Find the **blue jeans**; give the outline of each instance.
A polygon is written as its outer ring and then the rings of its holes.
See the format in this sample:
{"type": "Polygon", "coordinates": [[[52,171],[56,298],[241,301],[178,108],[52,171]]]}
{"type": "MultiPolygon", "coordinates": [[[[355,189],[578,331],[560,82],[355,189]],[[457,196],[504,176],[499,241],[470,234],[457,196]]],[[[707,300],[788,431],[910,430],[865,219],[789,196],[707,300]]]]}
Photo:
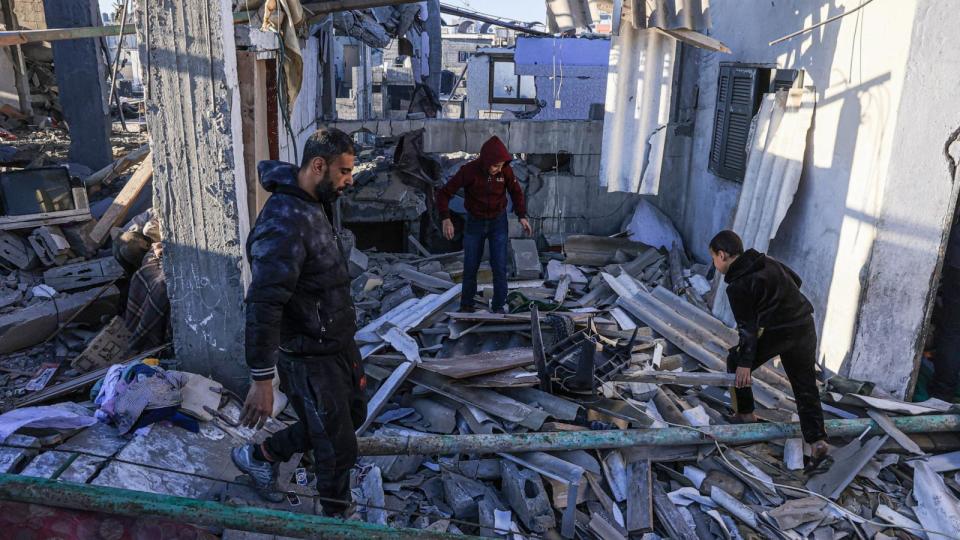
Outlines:
{"type": "Polygon", "coordinates": [[[468,215],[463,236],[464,260],[464,271],[462,283],[461,308],[472,308],[477,290],[477,275],[483,253],[485,240],[489,242],[490,264],[492,268],[494,291],[492,306],[494,312],[503,308],[507,295],[507,253],[508,223],[506,211],[494,219],[481,219],[468,215]]]}

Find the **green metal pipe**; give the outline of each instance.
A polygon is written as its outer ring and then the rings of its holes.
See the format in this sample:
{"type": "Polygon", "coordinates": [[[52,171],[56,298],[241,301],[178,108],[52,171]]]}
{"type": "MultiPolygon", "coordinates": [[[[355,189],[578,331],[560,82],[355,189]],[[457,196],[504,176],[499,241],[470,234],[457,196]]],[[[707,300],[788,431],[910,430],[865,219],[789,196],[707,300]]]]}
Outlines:
{"type": "Polygon", "coordinates": [[[133,34],[136,30],[135,25],[128,24],[123,26],[115,25],[72,28],[63,28],[31,30],[0,31],[0,46],[5,46],[23,44],[44,41],[54,41],[72,39],[91,38],[124,34],[133,34]]]}
{"type": "MultiPolygon", "coordinates": [[[[708,426],[697,430],[674,427],[650,429],[559,432],[539,432],[515,434],[431,435],[404,437],[363,437],[358,439],[360,454],[365,456],[384,455],[423,455],[469,453],[502,453],[591,449],[609,449],[639,446],[649,446],[711,444],[715,441],[726,444],[748,444],[778,439],[797,438],[801,436],[799,423],[754,423],[748,424],[708,426]]],[[[960,415],[930,415],[892,418],[895,426],[905,433],[960,432],[960,415]]],[[[837,419],[824,422],[829,437],[845,437],[858,436],[869,428],[875,433],[883,433],[873,419],[837,419]]]]}
{"type": "Polygon", "coordinates": [[[394,528],[357,521],[344,520],[256,507],[232,506],[216,502],[85,484],[80,484],[0,473],[0,500],[23,502],[53,507],[137,517],[165,518],[193,524],[299,538],[373,539],[414,538],[430,539],[477,538],[406,528],[394,528]]]}

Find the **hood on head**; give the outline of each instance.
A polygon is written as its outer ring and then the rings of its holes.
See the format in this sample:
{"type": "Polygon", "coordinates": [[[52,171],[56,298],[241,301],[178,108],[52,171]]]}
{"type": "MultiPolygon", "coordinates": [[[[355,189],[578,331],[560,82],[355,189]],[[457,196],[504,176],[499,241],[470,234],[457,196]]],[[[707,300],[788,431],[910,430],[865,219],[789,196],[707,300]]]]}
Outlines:
{"type": "Polygon", "coordinates": [[[282,185],[299,189],[297,177],[299,168],[292,164],[280,161],[269,160],[259,161],[257,168],[259,176],[259,181],[265,190],[272,193],[276,191],[277,187],[282,185]]]}
{"type": "Polygon", "coordinates": [[[481,148],[479,160],[485,171],[495,163],[502,162],[508,162],[512,160],[512,156],[503,143],[497,136],[493,136],[485,142],[481,148]]]}
{"type": "Polygon", "coordinates": [[[725,281],[729,283],[738,278],[761,270],[766,266],[764,254],[757,251],[751,248],[747,250],[736,259],[732,264],[725,277],[725,281]]]}

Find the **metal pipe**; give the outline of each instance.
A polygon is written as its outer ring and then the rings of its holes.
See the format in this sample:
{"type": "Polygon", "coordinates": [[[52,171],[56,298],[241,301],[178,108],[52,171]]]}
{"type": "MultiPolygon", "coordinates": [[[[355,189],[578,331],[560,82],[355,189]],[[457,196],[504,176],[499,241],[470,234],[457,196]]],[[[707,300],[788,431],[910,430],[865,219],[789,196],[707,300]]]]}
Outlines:
{"type": "Polygon", "coordinates": [[[280,536],[304,538],[375,539],[412,538],[446,539],[479,538],[407,528],[395,528],[358,521],[337,519],[250,506],[233,506],[215,502],[115,488],[73,483],[16,475],[0,474],[0,499],[84,511],[92,511],[134,517],[166,518],[198,525],[212,526],[280,536]]]}
{"type": "MultiPolygon", "coordinates": [[[[363,437],[358,439],[360,454],[365,456],[384,455],[421,455],[471,453],[502,453],[623,448],[637,446],[676,446],[702,444],[711,444],[715,441],[726,444],[748,444],[779,439],[797,438],[801,436],[800,423],[754,423],[749,424],[708,426],[699,429],[675,428],[562,432],[538,432],[517,434],[429,435],[410,437],[363,437]]],[[[960,415],[929,415],[891,418],[895,425],[904,433],[960,432],[960,415]]],[[[871,419],[835,419],[824,422],[829,437],[845,437],[858,436],[868,429],[878,434],[884,431],[871,419]]]]}
{"type": "Polygon", "coordinates": [[[6,46],[45,41],[53,41],[84,38],[92,38],[117,35],[124,33],[135,33],[135,24],[122,25],[114,25],[72,28],[29,30],[0,31],[0,46],[6,46]]]}
{"type": "Polygon", "coordinates": [[[500,19],[446,4],[440,4],[440,12],[478,21],[485,22],[523,33],[540,36],[552,36],[549,33],[529,28],[500,19]]]}

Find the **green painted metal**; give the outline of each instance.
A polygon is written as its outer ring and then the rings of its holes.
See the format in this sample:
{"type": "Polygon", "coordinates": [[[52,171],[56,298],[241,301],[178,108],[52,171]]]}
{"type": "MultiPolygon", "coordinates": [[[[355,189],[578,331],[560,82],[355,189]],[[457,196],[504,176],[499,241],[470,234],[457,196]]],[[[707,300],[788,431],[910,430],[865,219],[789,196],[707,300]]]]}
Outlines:
{"type": "MultiPolygon", "coordinates": [[[[675,427],[652,429],[562,432],[540,432],[516,434],[464,435],[427,435],[407,437],[363,437],[358,439],[360,454],[368,456],[381,455],[480,453],[505,453],[539,451],[556,451],[586,449],[609,449],[639,446],[646,446],[711,444],[715,441],[726,444],[747,444],[778,439],[801,437],[800,423],[754,423],[748,424],[708,426],[697,430],[675,427]]],[[[960,415],[930,415],[892,418],[895,425],[904,433],[960,432],[960,415]]],[[[875,434],[883,433],[873,419],[841,419],[825,421],[825,427],[829,437],[843,437],[858,436],[868,428],[875,434]]]]}
{"type": "Polygon", "coordinates": [[[416,538],[423,539],[479,539],[479,537],[457,535],[405,528],[394,528],[356,521],[343,520],[256,507],[231,506],[216,502],[114,488],[64,482],[16,475],[0,474],[0,499],[56,507],[136,517],[170,519],[193,524],[299,538],[378,539],[416,538]]]}

